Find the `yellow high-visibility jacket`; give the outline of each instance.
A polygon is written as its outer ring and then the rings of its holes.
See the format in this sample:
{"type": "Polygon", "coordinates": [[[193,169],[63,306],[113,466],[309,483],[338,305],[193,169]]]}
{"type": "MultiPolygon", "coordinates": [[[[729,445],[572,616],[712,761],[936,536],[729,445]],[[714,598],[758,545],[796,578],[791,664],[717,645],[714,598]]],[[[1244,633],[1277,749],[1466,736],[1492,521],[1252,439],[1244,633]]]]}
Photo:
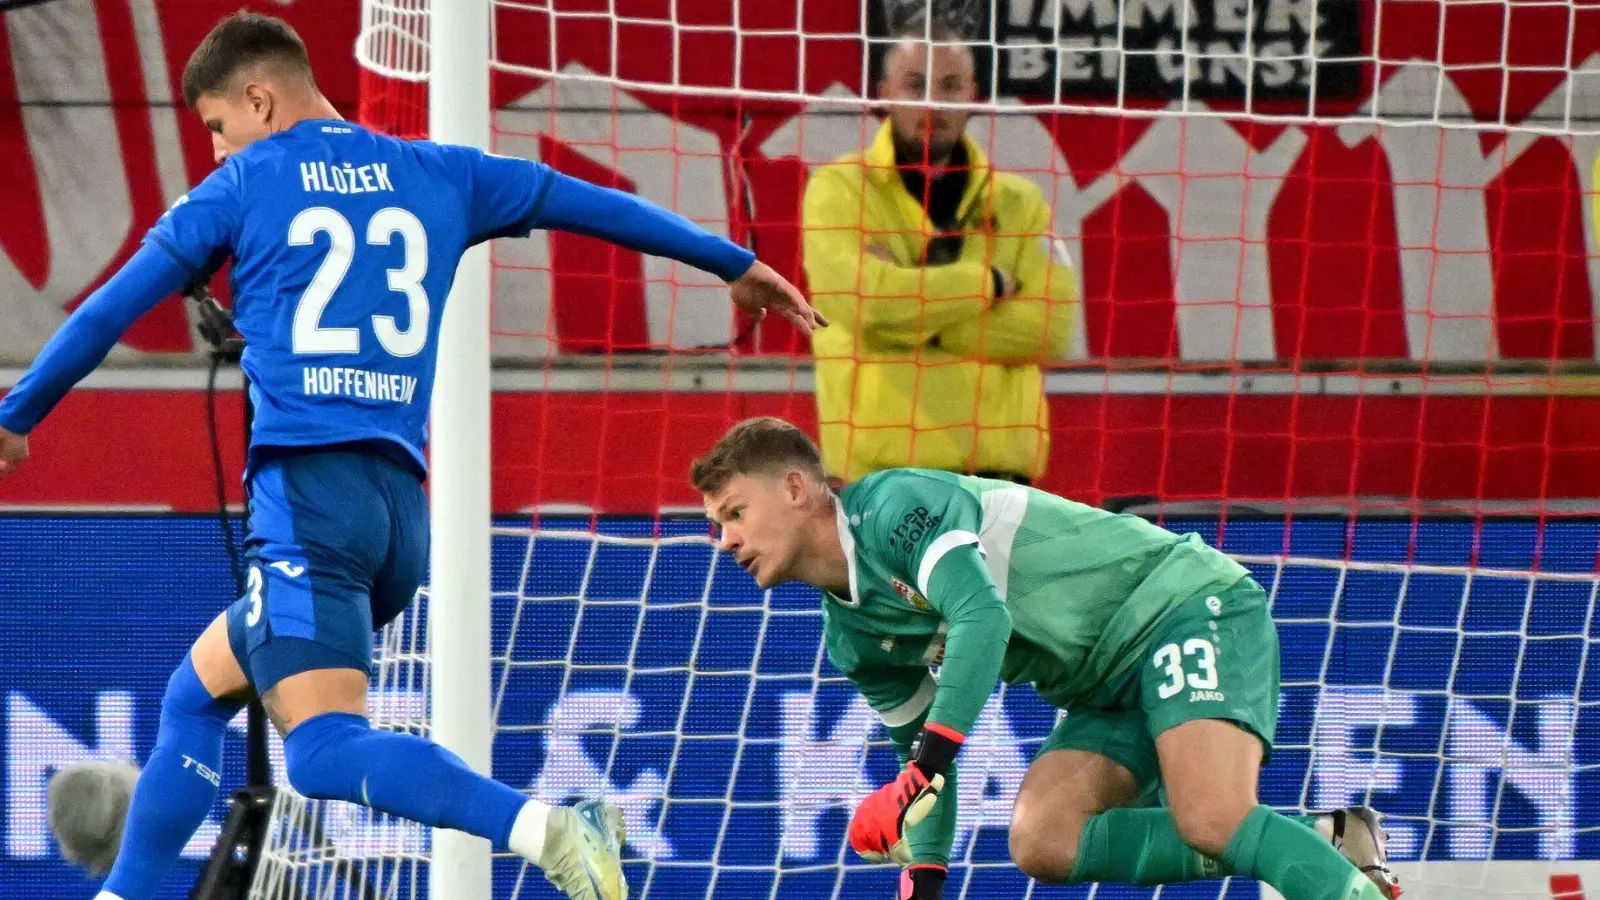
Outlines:
{"type": "Polygon", "coordinates": [[[910,195],[897,171],[890,127],[886,122],[866,152],[847,155],[815,171],[807,186],[803,202],[804,262],[812,303],[833,323],[813,336],[821,450],[828,473],[851,481],[882,468],[912,466],[962,472],[1000,472],[1038,479],[1043,474],[1050,446],[1041,364],[1060,358],[1068,350],[1078,293],[1074,271],[1051,236],[1051,209],[1031,180],[993,170],[975,142],[965,138],[971,176],[956,217],[965,230],[961,254],[954,263],[927,267],[919,265],[934,229],[919,198],[910,195]],[[1020,285],[1016,296],[995,301],[991,265],[1012,276],[1020,285]],[[889,263],[866,251],[874,243],[889,248],[897,262],[889,263]]]}

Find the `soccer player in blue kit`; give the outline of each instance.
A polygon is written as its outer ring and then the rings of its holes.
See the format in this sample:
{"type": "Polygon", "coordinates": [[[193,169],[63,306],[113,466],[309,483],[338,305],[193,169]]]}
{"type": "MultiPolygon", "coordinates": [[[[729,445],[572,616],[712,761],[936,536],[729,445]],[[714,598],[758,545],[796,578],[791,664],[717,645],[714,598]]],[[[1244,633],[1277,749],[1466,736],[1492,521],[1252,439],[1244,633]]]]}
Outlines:
{"type": "Polygon", "coordinates": [[[442,309],[463,250],[488,239],[552,229],[583,233],[690,264],[727,280],[734,304],[753,313],[778,312],[805,332],[824,324],[794,287],[743,249],[643,200],[561,175],[536,162],[492,156],[473,148],[389,139],[344,121],[317,88],[303,42],[279,19],[242,13],[221,21],[194,52],[183,75],[184,99],[210,129],[219,168],[162,216],[133,257],[65,323],[0,407],[0,478],[13,472],[29,453],[26,436],[72,386],[94,369],[138,316],[231,257],[235,321],[247,344],[242,363],[257,411],[248,456],[250,503],[247,592],[201,634],[167,684],[155,747],[134,790],[119,856],[97,900],[148,900],[214,804],[225,727],[253,693],[259,694],[283,739],[288,780],[303,795],[358,803],[425,824],[468,832],[537,864],[564,894],[583,900],[621,900],[628,895],[620,864],[621,820],[617,809],[596,800],[555,808],[472,771],[459,758],[422,737],[372,730],[366,716],[372,632],[410,604],[424,574],[428,544],[424,444],[442,309]]]}

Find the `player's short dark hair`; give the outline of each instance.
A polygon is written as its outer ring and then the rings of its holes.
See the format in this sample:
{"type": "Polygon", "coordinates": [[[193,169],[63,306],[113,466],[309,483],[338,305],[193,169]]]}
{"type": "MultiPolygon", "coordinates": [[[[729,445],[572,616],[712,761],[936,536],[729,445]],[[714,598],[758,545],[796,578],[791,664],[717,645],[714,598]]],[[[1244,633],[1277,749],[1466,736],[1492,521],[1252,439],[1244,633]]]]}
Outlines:
{"type": "Polygon", "coordinates": [[[917,12],[899,23],[891,30],[892,37],[901,40],[930,40],[942,43],[959,43],[971,41],[967,29],[957,22],[943,16],[935,15],[930,18],[925,12],[917,12]]]}
{"type": "Polygon", "coordinates": [[[197,47],[186,64],[182,79],[183,98],[187,106],[193,109],[200,95],[225,92],[242,70],[262,64],[276,65],[298,73],[311,80],[312,70],[305,43],[283,19],[251,12],[238,12],[220,21],[197,47]]]}
{"type": "Polygon", "coordinates": [[[970,43],[973,39],[969,31],[958,22],[936,14],[931,18],[923,11],[918,11],[891,27],[888,33],[890,41],[882,44],[875,52],[878,57],[876,65],[877,77],[880,81],[887,76],[890,53],[903,41],[919,42],[930,41],[936,44],[957,45],[964,47],[968,53],[973,55],[976,70],[977,55],[970,43]]]}
{"type": "Polygon", "coordinates": [[[763,473],[794,468],[800,470],[820,483],[827,483],[818,447],[802,430],[784,420],[773,417],[758,417],[744,420],[732,427],[707,454],[694,460],[690,469],[690,481],[701,494],[708,495],[719,493],[731,479],[740,475],[763,473]]]}

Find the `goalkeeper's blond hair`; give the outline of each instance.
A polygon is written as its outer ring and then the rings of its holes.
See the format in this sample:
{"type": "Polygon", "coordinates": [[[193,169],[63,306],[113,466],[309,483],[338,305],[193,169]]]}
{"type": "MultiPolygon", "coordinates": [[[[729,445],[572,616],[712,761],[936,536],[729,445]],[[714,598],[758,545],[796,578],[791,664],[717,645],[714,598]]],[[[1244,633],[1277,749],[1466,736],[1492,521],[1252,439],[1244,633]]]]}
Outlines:
{"type": "Polygon", "coordinates": [[[797,469],[820,484],[827,484],[819,448],[802,430],[788,422],[775,417],[756,417],[739,422],[730,429],[707,454],[694,460],[690,469],[690,481],[702,495],[718,494],[731,479],[740,475],[761,474],[797,469]]]}

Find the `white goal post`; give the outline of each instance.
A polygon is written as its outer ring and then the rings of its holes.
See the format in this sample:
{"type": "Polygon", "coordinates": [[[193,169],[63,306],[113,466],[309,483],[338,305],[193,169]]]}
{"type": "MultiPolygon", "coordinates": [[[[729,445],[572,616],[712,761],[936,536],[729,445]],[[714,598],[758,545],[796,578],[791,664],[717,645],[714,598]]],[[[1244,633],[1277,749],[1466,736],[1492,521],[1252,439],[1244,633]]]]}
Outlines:
{"type": "MultiPolygon", "coordinates": [[[[444,315],[429,428],[431,439],[431,592],[428,606],[429,646],[433,656],[430,700],[433,738],[480,772],[490,772],[492,729],[490,714],[490,447],[490,247],[481,244],[463,255],[444,315]]],[[[489,55],[491,0],[431,0],[429,131],[437,141],[490,149],[489,55]]],[[[442,830],[434,833],[430,875],[430,897],[491,897],[492,893],[488,842],[461,833],[442,830]]]]}

